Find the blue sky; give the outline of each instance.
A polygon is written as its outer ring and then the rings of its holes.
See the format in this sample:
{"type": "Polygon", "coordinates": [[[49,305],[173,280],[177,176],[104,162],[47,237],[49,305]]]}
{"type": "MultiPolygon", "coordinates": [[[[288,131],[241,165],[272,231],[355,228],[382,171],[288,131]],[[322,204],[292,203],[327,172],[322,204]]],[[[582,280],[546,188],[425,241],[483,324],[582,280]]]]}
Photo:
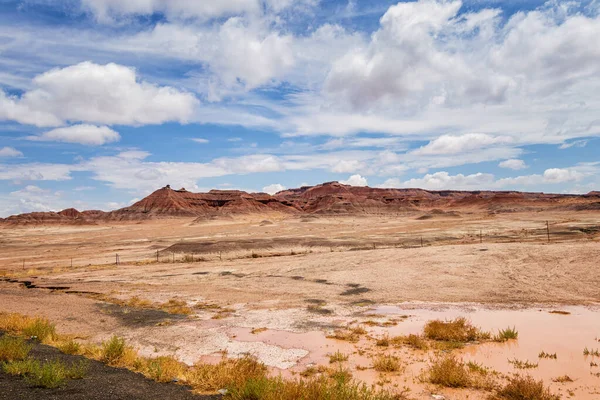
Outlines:
{"type": "Polygon", "coordinates": [[[600,1],[473,0],[365,1],[331,0],[231,0],[211,1],[157,0],[0,0],[0,216],[32,211],[59,210],[68,207],[108,210],[124,206],[167,184],[199,192],[215,188],[275,192],[282,189],[333,180],[377,187],[419,187],[427,189],[508,190],[583,193],[600,189],[600,96],[600,1]]]}

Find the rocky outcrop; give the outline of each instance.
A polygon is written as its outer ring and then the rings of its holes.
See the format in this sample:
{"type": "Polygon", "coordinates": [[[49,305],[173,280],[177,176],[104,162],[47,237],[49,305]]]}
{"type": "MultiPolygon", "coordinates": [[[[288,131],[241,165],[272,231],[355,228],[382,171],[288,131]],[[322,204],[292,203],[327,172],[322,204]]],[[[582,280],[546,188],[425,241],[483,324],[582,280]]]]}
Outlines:
{"type": "Polygon", "coordinates": [[[49,224],[83,224],[101,221],[134,221],[158,218],[193,217],[198,222],[216,218],[230,218],[234,216],[255,214],[267,216],[271,214],[286,215],[371,215],[402,214],[408,212],[423,212],[422,219],[453,216],[452,211],[501,213],[507,212],[531,211],[545,209],[579,211],[598,211],[600,192],[592,192],[585,195],[567,195],[505,191],[430,191],[419,189],[388,189],[350,186],[335,182],[328,182],[323,184],[282,191],[272,196],[265,193],[251,193],[235,190],[212,190],[207,193],[193,193],[184,189],[174,190],[167,186],[156,191],[131,206],[110,212],[66,210],[56,213],[52,212],[32,213],[9,217],[1,222],[14,225],[49,224]]]}

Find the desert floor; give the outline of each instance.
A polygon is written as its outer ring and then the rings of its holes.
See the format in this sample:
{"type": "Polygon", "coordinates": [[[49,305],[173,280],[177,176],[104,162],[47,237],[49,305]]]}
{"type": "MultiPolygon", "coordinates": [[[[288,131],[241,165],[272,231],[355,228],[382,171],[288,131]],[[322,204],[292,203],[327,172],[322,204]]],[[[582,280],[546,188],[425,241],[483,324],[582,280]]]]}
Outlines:
{"type": "Polygon", "coordinates": [[[224,350],[231,357],[251,352],[273,369],[273,373],[290,377],[312,365],[329,365],[328,355],[338,350],[351,356],[344,364],[357,379],[391,388],[409,388],[412,399],[427,399],[436,394],[451,399],[484,399],[490,394],[483,391],[444,389],[421,381],[436,352],[392,347],[376,347],[376,338],[421,332],[427,320],[466,317],[478,327],[493,332],[513,325],[520,332],[517,342],[472,344],[454,352],[466,361],[474,361],[507,376],[515,372],[543,379],[556,393],[579,399],[600,399],[600,358],[583,355],[583,348],[600,349],[600,215],[596,212],[482,214],[462,211],[459,215],[415,214],[361,218],[336,217],[308,218],[262,217],[197,223],[179,219],[91,226],[31,227],[0,227],[0,277],[0,311],[44,316],[55,322],[60,333],[75,333],[87,341],[99,342],[115,334],[125,337],[145,356],[173,355],[187,364],[216,359],[224,350]],[[380,374],[370,368],[374,356],[384,353],[398,355],[404,367],[397,373],[380,374]],[[136,306],[132,299],[157,304],[175,301],[193,308],[192,315],[178,315],[136,306]],[[327,338],[334,332],[361,325],[368,331],[355,343],[327,338]],[[513,360],[531,361],[537,368],[517,369],[513,360]],[[567,373],[575,382],[558,383],[552,380],[567,373]],[[557,359],[538,359],[539,352],[556,353],[557,359]]]}

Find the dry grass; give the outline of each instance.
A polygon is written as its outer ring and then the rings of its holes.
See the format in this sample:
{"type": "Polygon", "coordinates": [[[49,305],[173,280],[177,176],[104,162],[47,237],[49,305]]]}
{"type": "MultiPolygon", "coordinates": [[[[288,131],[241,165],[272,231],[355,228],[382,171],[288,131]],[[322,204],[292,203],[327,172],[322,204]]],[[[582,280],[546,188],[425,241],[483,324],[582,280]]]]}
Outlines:
{"type": "Polygon", "coordinates": [[[193,314],[193,310],[188,306],[186,301],[182,300],[175,299],[171,299],[166,302],[158,305],[158,309],[159,309],[171,314],[186,315],[193,314]]]}
{"type": "Polygon", "coordinates": [[[449,321],[434,320],[427,322],[424,328],[424,336],[429,339],[439,341],[465,343],[480,340],[488,340],[492,337],[488,332],[484,332],[474,326],[465,318],[461,317],[449,321]]]}
{"type": "Polygon", "coordinates": [[[298,399],[315,400],[400,400],[407,399],[404,393],[393,393],[385,391],[377,391],[362,384],[351,381],[346,376],[340,375],[334,378],[321,376],[317,378],[294,380],[285,380],[281,378],[269,378],[265,377],[246,381],[244,385],[230,388],[227,396],[233,400],[251,400],[255,399],[266,400],[294,400],[298,399]]]}
{"type": "Polygon", "coordinates": [[[137,359],[138,359],[137,354],[132,347],[126,345],[125,340],[114,335],[112,338],[104,342],[101,347],[99,357],[100,361],[107,363],[108,365],[115,366],[130,367],[135,366],[137,359]]]}
{"type": "Polygon", "coordinates": [[[44,343],[49,343],[56,339],[57,337],[55,326],[46,319],[41,317],[29,317],[18,314],[0,313],[0,330],[16,335],[20,335],[37,340],[44,343]]]}
{"type": "Polygon", "coordinates": [[[560,400],[560,396],[552,394],[549,389],[545,387],[543,381],[537,381],[531,377],[513,376],[504,387],[497,391],[496,395],[491,398],[494,400],[560,400]]]}
{"type": "Polygon", "coordinates": [[[254,334],[258,334],[262,332],[264,332],[268,330],[268,328],[264,327],[262,328],[255,328],[251,330],[251,333],[254,334]]]}
{"type": "Polygon", "coordinates": [[[544,351],[542,351],[538,354],[538,358],[551,359],[557,359],[557,354],[555,353],[547,353],[544,351]]]}
{"type": "Polygon", "coordinates": [[[33,359],[28,359],[24,360],[3,364],[3,371],[12,375],[23,376],[29,384],[35,387],[48,388],[56,388],[64,384],[67,379],[81,379],[86,375],[88,368],[88,361],[84,361],[68,366],[59,360],[55,360],[42,363],[33,359]]]}
{"type": "Polygon", "coordinates": [[[571,313],[566,311],[558,310],[555,310],[548,312],[552,314],[566,315],[570,315],[571,313]]]}
{"type": "Polygon", "coordinates": [[[422,338],[421,336],[413,334],[409,334],[408,336],[398,336],[390,339],[390,343],[396,346],[403,345],[401,344],[407,345],[415,349],[424,350],[428,350],[429,347],[427,341],[422,338]]]}
{"type": "Polygon", "coordinates": [[[397,357],[389,355],[378,355],[373,360],[373,367],[376,371],[381,372],[398,372],[401,368],[400,361],[397,357]]]}
{"type": "Polygon", "coordinates": [[[327,338],[334,339],[342,341],[346,341],[354,343],[359,341],[361,336],[367,333],[365,329],[359,326],[357,327],[347,327],[346,329],[342,330],[335,331],[332,335],[328,335],[327,338]]]}
{"type": "Polygon", "coordinates": [[[158,382],[172,382],[174,379],[181,380],[185,379],[186,367],[185,365],[174,358],[170,356],[165,356],[147,360],[143,373],[148,377],[158,382]]]}
{"type": "Polygon", "coordinates": [[[334,353],[330,355],[329,356],[329,362],[332,363],[343,362],[348,360],[349,356],[346,354],[341,353],[339,350],[334,353]]]}
{"type": "Polygon", "coordinates": [[[589,349],[586,347],[583,352],[584,357],[585,356],[600,357],[600,350],[598,349],[589,349]]]}
{"type": "Polygon", "coordinates": [[[13,337],[7,335],[0,337],[0,362],[9,362],[22,360],[26,358],[31,350],[32,346],[27,343],[21,338],[13,337]]]}
{"type": "Polygon", "coordinates": [[[539,365],[538,363],[534,363],[530,362],[527,360],[524,361],[516,359],[512,359],[514,360],[508,360],[508,362],[518,369],[533,369],[538,367],[539,365]]]}
{"type": "Polygon", "coordinates": [[[213,393],[222,388],[235,387],[242,387],[248,380],[265,378],[267,371],[266,366],[250,356],[246,356],[238,359],[223,359],[217,364],[212,365],[208,364],[198,364],[188,369],[185,374],[185,380],[189,384],[196,390],[203,393],[213,393]]]}
{"type": "Polygon", "coordinates": [[[567,383],[574,382],[574,381],[571,377],[567,375],[563,375],[552,379],[553,382],[562,383],[567,383]]]}
{"type": "Polygon", "coordinates": [[[428,372],[427,379],[430,383],[453,388],[472,388],[490,390],[494,388],[496,384],[489,370],[481,365],[471,362],[466,364],[450,355],[434,360],[428,372]]]}
{"type": "Polygon", "coordinates": [[[515,327],[512,328],[508,327],[508,328],[497,331],[499,332],[494,336],[493,340],[497,342],[505,342],[509,340],[514,340],[518,339],[518,332],[515,328],[515,327]]]}
{"type": "Polygon", "coordinates": [[[82,350],[82,345],[77,342],[73,340],[68,340],[57,345],[57,348],[62,352],[66,354],[75,355],[76,355],[80,354],[82,350]]]}
{"type": "Polygon", "coordinates": [[[390,346],[390,340],[389,335],[386,334],[386,335],[381,338],[376,340],[376,346],[381,347],[386,347],[390,346]]]}

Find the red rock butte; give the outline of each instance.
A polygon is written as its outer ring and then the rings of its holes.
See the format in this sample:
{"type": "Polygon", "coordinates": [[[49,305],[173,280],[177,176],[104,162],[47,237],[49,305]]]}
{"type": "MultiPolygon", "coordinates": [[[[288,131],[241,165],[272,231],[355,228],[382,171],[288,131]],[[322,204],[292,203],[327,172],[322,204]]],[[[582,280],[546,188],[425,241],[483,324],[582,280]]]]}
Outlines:
{"type": "Polygon", "coordinates": [[[193,193],[184,189],[174,190],[167,185],[128,207],[109,212],[95,210],[80,212],[72,208],[57,212],[36,212],[11,216],[0,221],[4,225],[54,224],[87,224],[105,221],[135,221],[161,218],[194,217],[199,221],[209,219],[239,215],[374,215],[403,214],[409,212],[433,212],[434,216],[462,212],[480,212],[493,213],[549,210],[600,211],[600,192],[596,191],[583,195],[533,193],[510,191],[456,191],[452,190],[434,191],[419,189],[393,189],[350,186],[335,182],[328,182],[318,185],[285,190],[272,195],[264,193],[249,193],[237,190],[212,190],[207,193],[193,193]]]}

